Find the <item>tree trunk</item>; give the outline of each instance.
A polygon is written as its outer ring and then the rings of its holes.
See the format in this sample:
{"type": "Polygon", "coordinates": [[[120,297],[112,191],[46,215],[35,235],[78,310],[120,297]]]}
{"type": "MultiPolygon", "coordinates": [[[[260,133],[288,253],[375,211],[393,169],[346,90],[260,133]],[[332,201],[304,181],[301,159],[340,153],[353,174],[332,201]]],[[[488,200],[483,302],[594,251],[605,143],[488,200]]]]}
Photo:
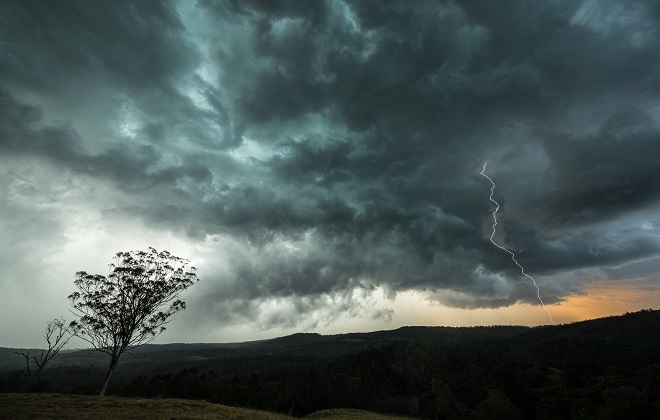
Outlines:
{"type": "Polygon", "coordinates": [[[39,369],[37,373],[33,376],[33,378],[32,382],[30,386],[30,392],[34,392],[35,389],[39,380],[40,374],[41,369],[39,369]]]}
{"type": "Polygon", "coordinates": [[[99,396],[103,397],[105,395],[110,378],[118,362],[119,358],[112,357],[109,368],[106,374],[102,388],[100,392],[99,396]]]}

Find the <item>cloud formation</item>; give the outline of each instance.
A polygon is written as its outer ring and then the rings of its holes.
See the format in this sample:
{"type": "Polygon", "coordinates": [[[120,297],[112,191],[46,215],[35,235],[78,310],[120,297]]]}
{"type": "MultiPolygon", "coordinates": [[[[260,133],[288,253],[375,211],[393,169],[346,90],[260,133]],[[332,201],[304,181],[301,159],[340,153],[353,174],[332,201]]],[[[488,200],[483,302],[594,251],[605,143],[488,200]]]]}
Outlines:
{"type": "Polygon", "coordinates": [[[484,159],[497,186],[496,199],[503,205],[498,241],[515,251],[520,262],[543,279],[544,302],[558,302],[589,280],[626,277],[626,268],[659,255],[660,145],[660,65],[659,8],[647,2],[465,2],[293,1],[50,2],[15,0],[0,5],[0,138],[2,234],[17,246],[4,246],[3,283],[19,283],[26,253],[65,247],[83,214],[94,214],[99,225],[132,224],[150,232],[169,232],[195,245],[206,262],[204,287],[193,299],[215,320],[256,322],[264,326],[310,325],[342,315],[392,317],[391,311],[369,303],[369,295],[378,289],[390,297],[405,291],[418,291],[445,305],[467,308],[507,306],[517,302],[536,303],[536,292],[508,258],[490,244],[489,186],[478,174],[484,159]],[[23,212],[27,199],[36,206],[23,212]]]}

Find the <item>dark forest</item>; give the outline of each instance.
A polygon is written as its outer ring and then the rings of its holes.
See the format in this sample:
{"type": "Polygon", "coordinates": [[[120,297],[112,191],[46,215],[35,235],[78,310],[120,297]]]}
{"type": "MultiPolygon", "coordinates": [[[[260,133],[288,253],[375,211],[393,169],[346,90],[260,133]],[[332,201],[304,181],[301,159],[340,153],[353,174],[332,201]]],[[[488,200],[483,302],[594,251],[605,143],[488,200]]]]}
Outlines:
{"type": "MultiPolygon", "coordinates": [[[[660,310],[650,310],[557,326],[524,327],[519,326],[467,327],[404,327],[396,330],[335,335],[299,334],[269,340],[229,344],[184,344],[146,345],[135,350],[121,362],[107,394],[130,397],[199,399],[229,405],[262,409],[302,416],[321,409],[342,407],[427,418],[576,418],[660,418],[660,310]]],[[[101,355],[80,350],[61,353],[44,372],[31,391],[84,394],[97,394],[106,361],[101,355]]],[[[0,392],[25,392],[30,390],[31,381],[14,349],[0,349],[0,392]]]]}

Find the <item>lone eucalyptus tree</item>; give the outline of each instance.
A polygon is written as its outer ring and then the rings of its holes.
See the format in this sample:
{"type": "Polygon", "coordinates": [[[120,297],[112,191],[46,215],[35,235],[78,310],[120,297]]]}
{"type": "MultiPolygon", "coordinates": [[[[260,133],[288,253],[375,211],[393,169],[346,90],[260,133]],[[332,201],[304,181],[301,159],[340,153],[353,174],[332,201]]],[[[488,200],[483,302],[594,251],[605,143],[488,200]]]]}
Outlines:
{"type": "Polygon", "coordinates": [[[174,256],[166,251],[157,252],[153,247],[147,251],[118,252],[110,266],[110,274],[106,276],[95,274],[89,274],[83,271],[77,272],[74,283],[79,290],[68,297],[78,320],[73,322],[75,334],[90,344],[94,350],[110,355],[110,363],[100,393],[104,397],[111,376],[122,354],[138,346],[151,342],[166,329],[164,325],[170,322],[177,313],[186,308],[185,302],[178,298],[180,293],[198,281],[194,266],[187,270],[188,260],[174,256]]]}

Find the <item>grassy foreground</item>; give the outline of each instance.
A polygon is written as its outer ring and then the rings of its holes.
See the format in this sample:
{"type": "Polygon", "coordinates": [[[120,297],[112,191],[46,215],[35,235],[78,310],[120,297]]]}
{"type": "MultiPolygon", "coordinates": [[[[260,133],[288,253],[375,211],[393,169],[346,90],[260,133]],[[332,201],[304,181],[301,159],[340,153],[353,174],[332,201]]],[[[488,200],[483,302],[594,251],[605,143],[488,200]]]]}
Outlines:
{"type": "MultiPolygon", "coordinates": [[[[231,407],[199,401],[175,399],[142,399],[54,394],[11,394],[0,394],[0,418],[7,419],[110,419],[217,419],[292,420],[291,416],[249,409],[231,407]]],[[[359,410],[341,409],[318,411],[306,417],[312,419],[345,419],[390,420],[394,417],[359,410]]]]}

